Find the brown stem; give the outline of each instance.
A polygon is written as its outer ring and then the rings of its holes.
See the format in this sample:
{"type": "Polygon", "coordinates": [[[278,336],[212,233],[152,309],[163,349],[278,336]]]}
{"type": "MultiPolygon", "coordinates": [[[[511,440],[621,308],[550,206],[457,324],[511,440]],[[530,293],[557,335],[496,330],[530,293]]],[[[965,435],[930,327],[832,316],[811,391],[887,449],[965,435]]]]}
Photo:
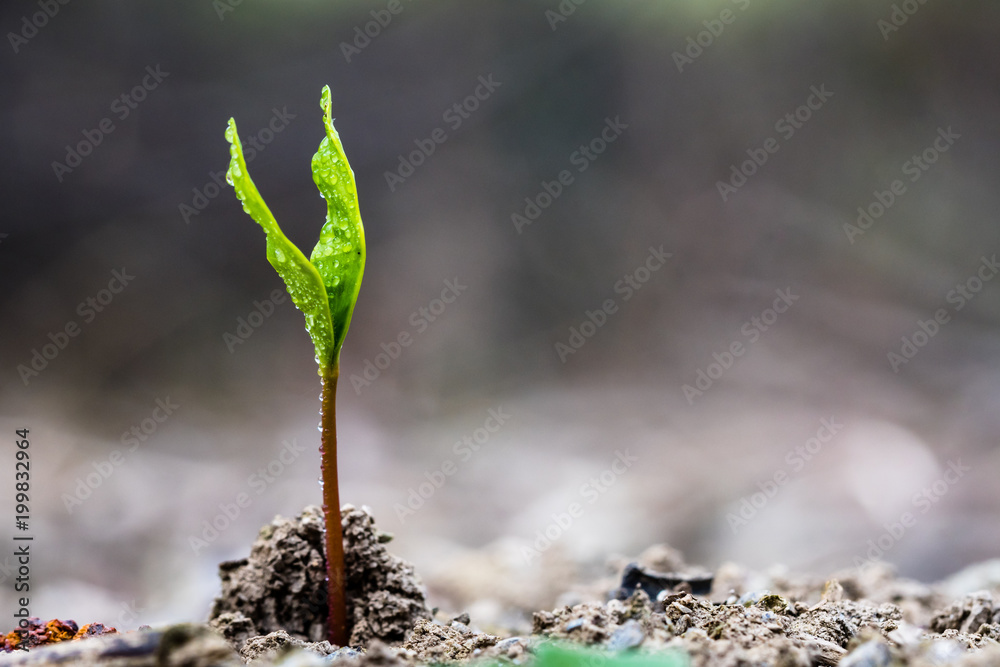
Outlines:
{"type": "Polygon", "coordinates": [[[346,646],[348,641],[345,568],[337,468],[336,414],[336,388],[340,368],[334,368],[332,372],[322,375],[321,414],[321,464],[323,488],[323,507],[326,526],[326,541],[329,615],[328,622],[328,637],[331,644],[346,646]]]}

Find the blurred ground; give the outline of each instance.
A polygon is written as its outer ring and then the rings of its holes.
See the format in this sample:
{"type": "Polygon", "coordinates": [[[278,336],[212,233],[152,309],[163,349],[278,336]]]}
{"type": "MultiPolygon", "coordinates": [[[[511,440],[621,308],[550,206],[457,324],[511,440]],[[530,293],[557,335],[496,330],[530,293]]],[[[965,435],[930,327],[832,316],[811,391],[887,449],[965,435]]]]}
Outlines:
{"type": "MultiPolygon", "coordinates": [[[[595,572],[606,557],[666,541],[709,568],[728,560],[826,573],[878,555],[911,576],[931,581],[996,553],[1000,290],[995,285],[998,61],[993,44],[1000,8],[987,4],[820,2],[585,3],[563,17],[557,3],[404,3],[385,26],[384,3],[224,4],[191,1],[144,7],[105,2],[62,5],[31,34],[39,3],[7,3],[0,12],[8,49],[0,60],[5,215],[0,227],[0,429],[32,429],[32,614],[123,625],[203,618],[217,589],[216,563],[246,553],[258,528],[278,513],[291,517],[318,500],[318,381],[301,317],[290,304],[264,304],[281,284],[264,259],[263,235],[212,177],[227,165],[224,125],[231,115],[262,147],[249,169],[290,238],[310,248],[324,215],[307,167],[321,136],[319,90],[331,84],[336,122],[357,176],[369,247],[366,277],[343,355],[339,416],[343,501],[368,506],[441,599],[455,599],[454,577],[499,565],[526,587],[490,578],[465,597],[554,601],[560,586],[539,576],[541,561],[567,560],[595,572]],[[399,168],[440,127],[448,137],[400,182],[385,175],[399,168]],[[67,152],[99,131],[100,142],[67,173],[67,152]],[[37,375],[18,370],[61,344],[37,375]],[[363,48],[352,43],[366,26],[374,36],[363,48]],[[414,342],[398,350],[391,345],[405,331],[414,342]]],[[[13,557],[0,558],[3,609],[15,607],[13,557]]],[[[3,540],[13,535],[14,502],[5,509],[3,540]]],[[[0,477],[0,496],[13,498],[13,473],[0,477]]]]}

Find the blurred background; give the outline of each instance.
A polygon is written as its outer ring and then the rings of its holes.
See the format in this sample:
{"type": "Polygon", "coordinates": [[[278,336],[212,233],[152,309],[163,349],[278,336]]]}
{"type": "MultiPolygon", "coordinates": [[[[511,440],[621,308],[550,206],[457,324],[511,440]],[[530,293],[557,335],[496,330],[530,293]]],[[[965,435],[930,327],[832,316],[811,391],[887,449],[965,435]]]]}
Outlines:
{"type": "MultiPolygon", "coordinates": [[[[31,614],[119,625],[203,619],[217,590],[217,563],[246,555],[261,524],[319,502],[318,379],[302,317],[289,302],[269,301],[284,288],[264,256],[264,236],[223,184],[226,122],[235,116],[257,185],[289,237],[309,253],[326,214],[309,172],[321,136],[320,89],[331,85],[336,124],[355,172],[368,243],[365,279],[343,353],[338,407],[342,500],[370,508],[428,584],[433,604],[496,616],[509,606],[553,605],[568,581],[600,572],[607,559],[665,541],[705,568],[728,561],[824,574],[879,556],[908,576],[932,581],[997,553],[1000,402],[1000,287],[997,283],[1000,61],[995,45],[1000,8],[992,3],[688,1],[465,3],[445,0],[121,3],[16,1],[0,8],[4,214],[0,226],[0,423],[4,431],[1,538],[14,536],[14,431],[31,429],[31,614]]],[[[16,561],[0,556],[3,608],[14,612],[16,561]]]]}

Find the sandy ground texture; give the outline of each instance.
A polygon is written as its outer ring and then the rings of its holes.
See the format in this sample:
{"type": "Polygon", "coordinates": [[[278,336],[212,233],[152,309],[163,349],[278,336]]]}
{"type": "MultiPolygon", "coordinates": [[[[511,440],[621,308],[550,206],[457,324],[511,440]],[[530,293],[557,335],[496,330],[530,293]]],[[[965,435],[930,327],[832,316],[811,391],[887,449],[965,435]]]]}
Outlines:
{"type": "Polygon", "coordinates": [[[321,665],[336,662],[346,667],[399,666],[486,661],[499,664],[534,665],[540,647],[554,641],[591,647],[598,663],[610,665],[625,655],[662,656],[663,665],[721,666],[772,665],[784,667],[832,665],[861,666],[1000,665],[1000,587],[996,583],[996,564],[983,564],[935,586],[896,577],[889,567],[878,562],[823,579],[775,570],[765,574],[727,563],[711,574],[685,564],[680,553],[664,545],[654,546],[619,569],[617,576],[572,584],[565,596],[578,602],[530,614],[530,627],[479,627],[467,612],[455,614],[427,608],[423,586],[412,566],[387,551],[391,536],[378,530],[368,510],[345,506],[342,511],[347,561],[349,615],[353,624],[350,647],[336,647],[323,640],[326,608],[321,509],[310,505],[295,519],[278,518],[262,528],[247,558],[220,564],[221,589],[207,625],[187,624],[72,640],[7,655],[3,662],[17,665],[68,664],[91,665],[321,665]],[[955,597],[956,589],[982,589],[955,597]]]}

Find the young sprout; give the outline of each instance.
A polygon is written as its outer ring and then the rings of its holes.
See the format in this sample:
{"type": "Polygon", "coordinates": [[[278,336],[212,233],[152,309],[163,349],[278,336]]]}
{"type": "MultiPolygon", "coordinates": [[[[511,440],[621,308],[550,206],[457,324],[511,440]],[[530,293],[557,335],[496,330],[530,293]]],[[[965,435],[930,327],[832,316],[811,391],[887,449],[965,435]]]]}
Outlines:
{"type": "Polygon", "coordinates": [[[322,89],[321,104],[324,114],[325,136],[312,160],[313,178],[327,205],[327,216],[317,243],[308,259],[282,232],[249,175],[234,120],[230,119],[225,135],[230,144],[231,161],[226,176],[247,212],[266,232],[268,260],[283,280],[294,304],[304,315],[306,328],[314,344],[321,384],[321,460],[328,574],[329,642],[341,646],[347,645],[346,590],[337,467],[335,398],[339,369],[339,356],[360,288],[366,255],[365,240],[354,176],[331,118],[331,96],[329,85],[322,89]]]}

